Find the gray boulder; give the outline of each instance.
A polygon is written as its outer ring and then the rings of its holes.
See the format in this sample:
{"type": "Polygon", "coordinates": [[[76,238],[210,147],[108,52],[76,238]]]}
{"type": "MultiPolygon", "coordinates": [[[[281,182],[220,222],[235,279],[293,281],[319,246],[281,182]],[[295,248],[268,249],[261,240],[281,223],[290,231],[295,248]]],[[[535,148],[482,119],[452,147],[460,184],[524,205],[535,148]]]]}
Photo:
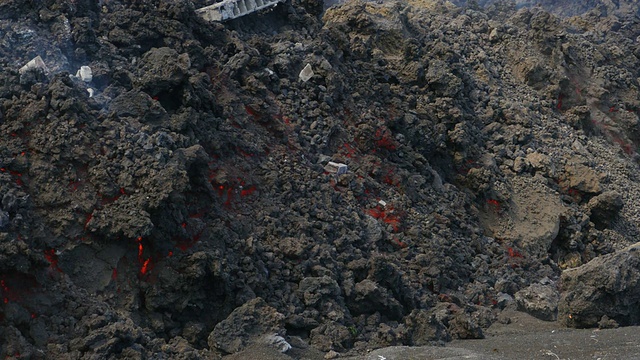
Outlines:
{"type": "Polygon", "coordinates": [[[538,284],[532,284],[532,285],[515,293],[515,299],[519,310],[526,312],[535,317],[547,321],[555,321],[557,318],[557,310],[559,298],[559,295],[554,286],[538,284]]]}
{"type": "Polygon", "coordinates": [[[355,284],[354,298],[352,302],[350,302],[350,310],[356,314],[371,314],[378,311],[393,319],[401,319],[403,310],[401,305],[393,296],[388,289],[384,288],[374,281],[367,279],[355,284]]]}
{"type": "Polygon", "coordinates": [[[135,82],[139,87],[148,92],[153,96],[177,86],[184,80],[191,65],[188,54],[179,54],[173,49],[165,47],[153,48],[144,54],[138,66],[137,73],[138,77],[135,82]]]}
{"type": "Polygon", "coordinates": [[[567,270],[562,274],[560,287],[562,291],[558,307],[558,319],[568,326],[581,328],[596,327],[601,320],[605,316],[621,325],[635,325],[640,324],[640,243],[636,243],[628,248],[596,258],[586,264],[579,267],[567,270]]]}
{"type": "Polygon", "coordinates": [[[258,342],[263,342],[261,339],[266,335],[284,333],[284,316],[275,309],[267,304],[262,298],[256,298],[235,309],[226,319],[216,325],[214,329],[210,334],[208,338],[208,344],[211,349],[217,349],[227,353],[236,353],[242,350],[249,345],[258,342]]]}
{"type": "Polygon", "coordinates": [[[615,219],[624,205],[621,194],[615,191],[608,191],[596,196],[589,201],[587,205],[590,211],[590,218],[594,223],[598,229],[601,229],[609,227],[610,223],[615,219]]]}

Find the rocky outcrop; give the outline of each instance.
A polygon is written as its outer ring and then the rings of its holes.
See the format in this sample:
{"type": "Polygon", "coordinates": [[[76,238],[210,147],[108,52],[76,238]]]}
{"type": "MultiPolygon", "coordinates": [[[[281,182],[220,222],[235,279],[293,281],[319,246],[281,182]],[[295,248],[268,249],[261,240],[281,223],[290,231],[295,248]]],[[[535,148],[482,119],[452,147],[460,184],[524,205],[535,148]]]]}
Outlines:
{"type": "Polygon", "coordinates": [[[224,320],[218,323],[208,338],[208,343],[211,349],[215,348],[230,354],[239,352],[249,345],[268,335],[284,335],[284,316],[268,305],[260,298],[256,298],[236,309],[224,320]]]}
{"type": "Polygon", "coordinates": [[[487,206],[489,210],[481,215],[482,223],[488,233],[513,247],[522,248],[525,252],[521,256],[533,256],[542,258],[546,257],[553,241],[558,235],[560,228],[560,219],[566,211],[564,204],[553,194],[551,189],[546,186],[546,180],[542,177],[513,177],[508,184],[501,184],[503,187],[496,199],[489,199],[487,206]]]}
{"type": "Polygon", "coordinates": [[[547,321],[555,321],[557,318],[559,294],[553,285],[545,285],[536,283],[531,285],[528,287],[519,291],[515,295],[515,300],[519,310],[526,312],[535,317],[547,321]]]}
{"type": "Polygon", "coordinates": [[[564,271],[560,280],[560,285],[562,292],[558,307],[558,319],[568,326],[577,327],[596,327],[603,318],[607,322],[609,318],[622,325],[637,324],[640,319],[640,244],[636,244],[617,252],[597,258],[577,268],[564,271]]]}
{"type": "Polygon", "coordinates": [[[590,218],[599,229],[608,228],[616,218],[618,214],[624,205],[622,197],[618,192],[610,191],[601,194],[590,199],[587,206],[590,211],[590,218]]]}

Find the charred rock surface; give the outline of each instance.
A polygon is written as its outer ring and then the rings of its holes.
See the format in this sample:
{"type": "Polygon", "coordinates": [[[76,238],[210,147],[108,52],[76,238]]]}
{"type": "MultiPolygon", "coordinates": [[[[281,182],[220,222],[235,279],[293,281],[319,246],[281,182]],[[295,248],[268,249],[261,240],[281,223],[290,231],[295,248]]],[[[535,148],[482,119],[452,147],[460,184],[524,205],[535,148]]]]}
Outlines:
{"type": "Polygon", "coordinates": [[[624,255],[607,255],[637,241],[640,207],[637,161],[638,132],[637,19],[620,13],[562,19],[539,8],[517,8],[513,3],[460,7],[447,2],[427,0],[377,2],[351,1],[323,11],[318,1],[286,2],[265,13],[220,24],[199,20],[191,2],[162,0],[126,1],[50,0],[34,3],[3,1],[0,9],[0,165],[0,355],[5,357],[58,358],[215,358],[249,349],[270,334],[289,339],[292,354],[359,351],[382,346],[434,344],[452,339],[479,338],[514,295],[524,309],[550,320],[555,317],[555,284],[560,283],[559,317],[570,326],[594,326],[604,318],[625,325],[639,321],[630,311],[636,293],[623,284],[592,291],[604,305],[578,310],[579,299],[572,275],[557,282],[563,270],[577,268],[590,278],[592,264],[624,255]],[[328,160],[348,165],[348,173],[338,175],[324,170],[328,160]],[[47,67],[20,72],[20,67],[39,54],[47,67]],[[89,82],[75,75],[81,65],[93,69],[89,82]],[[309,64],[314,74],[303,82],[298,73],[309,64]],[[537,285],[543,278],[549,281],[542,299],[537,285]]]}

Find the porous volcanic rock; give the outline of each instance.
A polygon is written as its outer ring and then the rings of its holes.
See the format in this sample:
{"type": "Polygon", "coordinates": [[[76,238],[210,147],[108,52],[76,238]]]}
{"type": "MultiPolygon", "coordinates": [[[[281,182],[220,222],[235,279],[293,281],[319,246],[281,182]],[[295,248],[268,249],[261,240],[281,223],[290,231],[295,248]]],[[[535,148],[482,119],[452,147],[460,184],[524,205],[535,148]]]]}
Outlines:
{"type": "Polygon", "coordinates": [[[284,333],[284,315],[280,314],[273,308],[267,305],[264,300],[260,298],[256,298],[237,308],[224,320],[218,323],[207,339],[210,347],[219,349],[227,353],[236,353],[242,350],[249,344],[256,341],[263,336],[267,335],[284,333]]]}
{"type": "MultiPolygon", "coordinates": [[[[9,0],[0,2],[0,233],[0,357],[48,358],[217,358],[257,347],[253,339],[273,331],[296,343],[291,357],[303,357],[306,351],[361,354],[375,347],[445,342],[452,338],[479,338],[523,288],[535,299],[541,279],[553,282],[600,261],[624,270],[622,259],[640,235],[640,173],[638,167],[639,59],[637,3],[583,2],[565,19],[560,8],[527,7],[513,1],[473,2],[463,6],[440,0],[345,1],[329,8],[320,0],[287,0],[268,10],[225,22],[205,22],[195,11],[207,1],[139,0],[48,0],[33,2],[9,0]],[[330,161],[347,165],[348,172],[338,175],[324,170],[330,161]],[[39,55],[46,67],[24,71],[20,68],[39,55]],[[83,65],[93,69],[90,82],[74,76],[83,65]],[[310,65],[314,76],[301,82],[299,72],[310,65]]],[[[569,280],[559,288],[563,304],[584,303],[574,289],[591,283],[598,301],[614,305],[614,314],[586,307],[569,326],[608,326],[639,321],[631,311],[635,293],[590,280],[603,275],[586,269],[582,286],[569,280]]]]}
{"type": "Polygon", "coordinates": [[[536,283],[531,285],[528,287],[519,291],[515,295],[515,299],[518,309],[526,312],[542,320],[551,321],[555,321],[557,318],[559,294],[553,285],[545,285],[536,283]]]}
{"type": "Polygon", "coordinates": [[[635,324],[639,318],[638,304],[640,300],[640,288],[639,284],[640,274],[638,267],[640,260],[640,244],[635,244],[627,248],[614,253],[597,258],[577,268],[566,270],[561,277],[562,294],[558,307],[558,316],[560,320],[570,326],[577,327],[595,327],[604,317],[613,320],[622,325],[635,324]]]}

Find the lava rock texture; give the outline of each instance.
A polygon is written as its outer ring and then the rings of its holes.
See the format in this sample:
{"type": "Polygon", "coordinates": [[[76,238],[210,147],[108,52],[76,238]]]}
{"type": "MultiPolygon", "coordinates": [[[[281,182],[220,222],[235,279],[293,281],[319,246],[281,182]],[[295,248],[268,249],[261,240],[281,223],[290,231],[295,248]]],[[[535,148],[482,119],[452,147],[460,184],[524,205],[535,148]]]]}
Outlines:
{"type": "Polygon", "coordinates": [[[640,323],[637,254],[640,217],[639,114],[640,26],[636,2],[582,2],[574,8],[542,0],[543,8],[512,1],[470,2],[458,6],[442,0],[348,1],[326,9],[318,0],[290,0],[265,12],[222,23],[206,23],[193,11],[205,1],[125,0],[5,0],[0,3],[0,356],[4,358],[62,359],[217,359],[269,341],[292,357],[359,352],[384,346],[437,344],[452,339],[479,338],[504,308],[517,306],[540,317],[578,327],[630,325],[640,323]],[[324,170],[329,161],[346,164],[349,171],[339,175],[324,170]],[[35,56],[43,58],[46,68],[18,71],[35,56]],[[90,82],[75,76],[81,65],[93,69],[90,82]],[[301,82],[299,72],[310,64],[313,77],[301,82]]]}

